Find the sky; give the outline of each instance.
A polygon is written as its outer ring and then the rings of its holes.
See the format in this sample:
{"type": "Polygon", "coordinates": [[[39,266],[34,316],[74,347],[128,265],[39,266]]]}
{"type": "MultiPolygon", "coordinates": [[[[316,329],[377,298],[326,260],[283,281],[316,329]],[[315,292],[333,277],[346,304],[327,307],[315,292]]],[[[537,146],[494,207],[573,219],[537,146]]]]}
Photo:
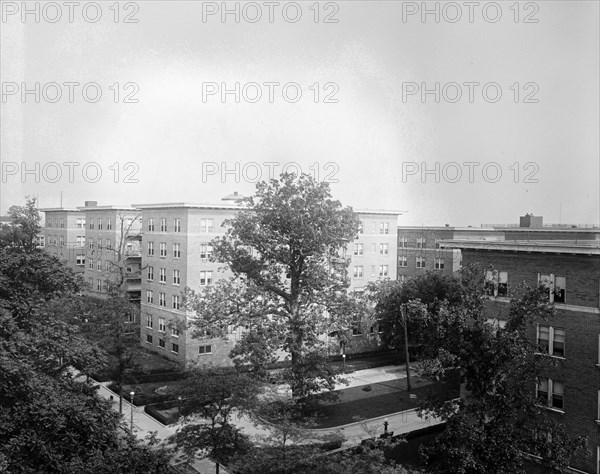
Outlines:
{"type": "Polygon", "coordinates": [[[252,194],[257,180],[277,176],[284,170],[305,172],[330,183],[333,197],[357,209],[401,210],[400,225],[472,225],[516,222],[525,212],[543,216],[546,223],[598,223],[600,212],[599,1],[470,2],[337,1],[333,2],[209,2],[193,1],[81,2],[73,8],[63,2],[26,2],[26,14],[21,3],[1,1],[0,31],[0,170],[0,215],[12,204],[22,204],[26,195],[37,196],[41,207],[77,206],[94,199],[100,205],[169,202],[214,203],[230,193],[252,194]]]}

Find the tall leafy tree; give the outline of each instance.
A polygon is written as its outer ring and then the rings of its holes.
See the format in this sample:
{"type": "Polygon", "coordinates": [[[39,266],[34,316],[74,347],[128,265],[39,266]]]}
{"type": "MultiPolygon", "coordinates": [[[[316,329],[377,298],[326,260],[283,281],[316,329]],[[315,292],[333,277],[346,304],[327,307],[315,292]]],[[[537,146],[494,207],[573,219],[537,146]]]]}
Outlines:
{"type": "Polygon", "coordinates": [[[227,265],[234,275],[231,280],[219,282],[206,292],[188,294],[188,306],[196,311],[197,317],[191,322],[197,336],[223,334],[229,325],[262,327],[264,332],[277,334],[269,341],[274,347],[289,354],[292,368],[285,374],[295,397],[302,398],[315,391],[334,388],[335,374],[324,362],[327,353],[319,336],[327,331],[332,323],[340,323],[348,315],[341,311],[348,284],[346,269],[348,262],[342,255],[346,245],[357,236],[359,220],[353,210],[332,199],[328,183],[318,183],[308,175],[282,174],[279,180],[258,183],[255,196],[244,200],[245,207],[228,223],[229,228],[225,237],[214,241],[214,259],[227,265]]]}

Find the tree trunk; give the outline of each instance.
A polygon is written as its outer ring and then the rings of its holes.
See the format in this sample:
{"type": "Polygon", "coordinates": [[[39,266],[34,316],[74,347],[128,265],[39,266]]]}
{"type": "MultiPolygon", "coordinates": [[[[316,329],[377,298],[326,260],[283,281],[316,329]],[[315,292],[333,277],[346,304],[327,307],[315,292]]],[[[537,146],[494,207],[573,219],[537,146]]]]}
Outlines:
{"type": "Polygon", "coordinates": [[[219,474],[220,470],[220,466],[219,462],[216,462],[215,465],[216,470],[215,471],[216,474],[219,474]]]}
{"type": "Polygon", "coordinates": [[[122,396],[123,390],[122,388],[123,378],[122,374],[120,374],[119,381],[119,412],[122,416],[123,412],[123,400],[122,396]]]}
{"type": "Polygon", "coordinates": [[[405,359],[407,379],[407,391],[409,394],[411,390],[410,373],[409,358],[408,339],[407,316],[404,308],[401,304],[400,308],[403,324],[404,335],[405,355],[405,359]]]}

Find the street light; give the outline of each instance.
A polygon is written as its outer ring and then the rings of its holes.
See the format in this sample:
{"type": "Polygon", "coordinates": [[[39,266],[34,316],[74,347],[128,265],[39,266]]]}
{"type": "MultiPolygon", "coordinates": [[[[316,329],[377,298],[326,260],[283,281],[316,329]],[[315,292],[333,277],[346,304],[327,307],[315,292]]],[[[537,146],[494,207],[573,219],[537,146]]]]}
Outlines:
{"type": "Polygon", "coordinates": [[[181,417],[181,407],[182,397],[180,396],[178,396],[178,400],[179,404],[178,409],[178,416],[181,417]]]}
{"type": "Polygon", "coordinates": [[[345,366],[346,354],[344,354],[346,353],[342,354],[343,364],[343,369],[345,372],[345,366]]]}
{"type": "Polygon", "coordinates": [[[387,416],[384,420],[384,436],[387,437],[388,433],[388,428],[389,422],[388,424],[388,419],[387,416]]]}
{"type": "Polygon", "coordinates": [[[131,407],[130,422],[130,426],[131,432],[133,435],[133,414],[134,398],[135,392],[133,391],[130,392],[131,402],[131,407]]]}

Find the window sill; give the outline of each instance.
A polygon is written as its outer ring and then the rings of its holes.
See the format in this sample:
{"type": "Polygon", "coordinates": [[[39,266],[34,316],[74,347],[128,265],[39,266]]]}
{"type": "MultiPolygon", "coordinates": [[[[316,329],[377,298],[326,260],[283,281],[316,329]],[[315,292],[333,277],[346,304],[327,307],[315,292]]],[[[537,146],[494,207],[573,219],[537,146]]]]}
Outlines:
{"type": "Polygon", "coordinates": [[[553,407],[545,406],[544,408],[549,411],[550,411],[563,415],[565,414],[565,411],[561,409],[558,409],[553,407]]]}
{"type": "MultiPolygon", "coordinates": [[[[559,360],[565,360],[567,359],[563,356],[559,356],[553,355],[547,353],[536,352],[534,355],[550,357],[551,358],[559,360]]],[[[596,364],[596,366],[600,367],[600,364],[596,364]]]]}
{"type": "Polygon", "coordinates": [[[179,353],[174,351],[171,351],[171,353],[178,355],[179,355],[179,353]]]}

